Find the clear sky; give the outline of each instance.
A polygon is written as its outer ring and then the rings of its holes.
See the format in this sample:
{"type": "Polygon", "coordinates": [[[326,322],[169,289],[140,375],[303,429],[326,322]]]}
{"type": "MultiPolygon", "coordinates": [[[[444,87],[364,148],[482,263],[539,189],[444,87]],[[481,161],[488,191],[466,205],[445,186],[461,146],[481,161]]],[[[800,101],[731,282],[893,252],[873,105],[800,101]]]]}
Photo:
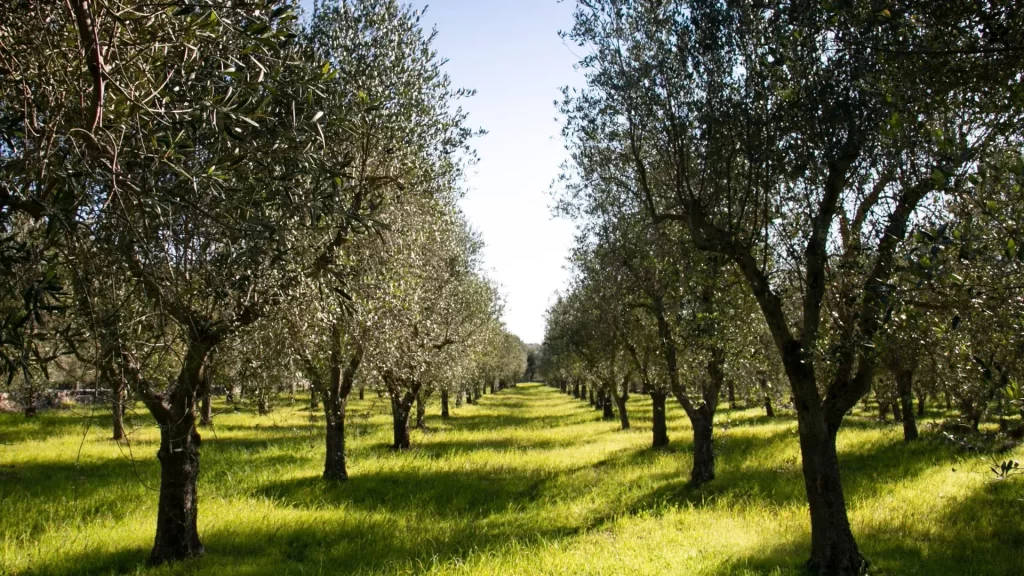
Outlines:
{"type": "Polygon", "coordinates": [[[480,230],[487,245],[485,256],[490,276],[500,283],[506,298],[505,321],[509,329],[530,344],[543,341],[544,313],[555,291],[565,284],[564,262],[573,239],[573,225],[550,217],[548,189],[566,155],[560,140],[556,106],[560,85],[582,85],[582,78],[573,68],[576,58],[556,32],[570,27],[574,3],[554,0],[419,0],[412,3],[416,7],[428,6],[423,21],[425,26],[435,25],[438,31],[437,49],[449,62],[446,67],[455,85],[478,90],[478,95],[464,102],[471,126],[485,128],[489,133],[475,142],[480,162],[470,173],[463,207],[474,227],[480,230]]]}

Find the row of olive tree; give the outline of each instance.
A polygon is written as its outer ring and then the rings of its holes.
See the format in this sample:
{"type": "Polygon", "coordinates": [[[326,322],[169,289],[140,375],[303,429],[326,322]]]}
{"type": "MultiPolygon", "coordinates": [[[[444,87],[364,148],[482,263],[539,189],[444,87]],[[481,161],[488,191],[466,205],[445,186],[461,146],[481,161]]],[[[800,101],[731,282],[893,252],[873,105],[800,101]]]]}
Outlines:
{"type": "Polygon", "coordinates": [[[124,436],[122,417],[131,399],[140,399],[160,429],[160,489],[156,537],[150,560],[158,564],[203,553],[197,529],[197,483],[200,459],[197,409],[208,419],[211,381],[244,378],[265,388],[300,371],[322,400],[327,423],[325,477],[345,479],[345,407],[355,378],[379,382],[393,402],[396,448],[408,447],[409,406],[422,392],[468,380],[501,338],[497,290],[480,272],[480,244],[456,208],[464,168],[473,158],[465,115],[456,102],[471,92],[453,88],[416,11],[393,0],[358,0],[315,4],[308,20],[287,0],[201,4],[183,1],[143,4],[121,0],[73,0],[63,4],[18,1],[0,11],[0,256],[5,279],[0,297],[0,358],[7,385],[17,384],[29,415],[51,371],[71,358],[92,368],[91,377],[113,397],[114,437],[124,436]]]}
{"type": "Polygon", "coordinates": [[[846,416],[888,366],[906,406],[918,358],[934,358],[933,372],[957,376],[934,386],[958,396],[974,427],[1000,387],[1012,390],[1021,349],[1020,288],[1012,279],[1020,270],[1021,125],[1024,107],[1019,81],[1024,22],[1012,1],[948,2],[939,10],[926,3],[727,3],[698,0],[647,2],[595,0],[578,3],[575,24],[565,36],[587,53],[580,61],[587,87],[564,93],[565,140],[571,156],[560,190],[561,209],[583,222],[578,284],[551,312],[545,360],[564,378],[589,378],[609,389],[623,349],[636,348],[632,369],[659,364],[665,388],[679,398],[695,426],[695,482],[711,478],[696,465],[710,446],[710,423],[726,371],[734,362],[786,377],[796,413],[811,523],[810,571],[825,574],[860,574],[866,564],[849,527],[835,440],[846,416]],[[771,357],[728,349],[736,342],[775,349],[771,357]],[[653,326],[627,345],[630,323],[653,326]],[[679,374],[701,374],[687,391],[679,374]],[[606,311],[616,311],[617,321],[603,322],[606,311]]]}

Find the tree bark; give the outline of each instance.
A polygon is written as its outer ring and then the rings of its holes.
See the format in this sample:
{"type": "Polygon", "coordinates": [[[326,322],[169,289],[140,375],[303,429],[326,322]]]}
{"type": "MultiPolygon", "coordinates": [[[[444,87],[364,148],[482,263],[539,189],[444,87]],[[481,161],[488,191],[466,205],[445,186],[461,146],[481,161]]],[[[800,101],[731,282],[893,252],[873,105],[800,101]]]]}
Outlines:
{"type": "Polygon", "coordinates": [[[360,386],[359,390],[359,394],[358,396],[359,400],[364,400],[365,398],[365,388],[360,386]]]}
{"type": "Polygon", "coordinates": [[[734,410],[737,408],[736,403],[735,384],[733,380],[729,380],[727,384],[727,393],[728,399],[730,406],[730,410],[734,410]]]}
{"type": "Polygon", "coordinates": [[[33,418],[37,416],[38,410],[38,400],[36,391],[29,386],[24,397],[24,416],[27,418],[33,418]]]}
{"type": "MultiPolygon", "coordinates": [[[[192,410],[189,406],[180,417],[161,422],[161,444],[158,454],[161,470],[161,479],[159,495],[157,527],[154,545],[150,557],[150,563],[157,564],[183,560],[201,555],[204,549],[199,539],[197,528],[198,503],[197,484],[199,469],[199,449],[201,438],[196,430],[192,410]]],[[[174,412],[178,412],[183,406],[174,406],[174,412]]]]}
{"type": "Polygon", "coordinates": [[[411,405],[405,402],[400,399],[392,398],[393,432],[393,444],[392,448],[395,450],[405,450],[410,448],[409,421],[411,405]]]}
{"type": "MultiPolygon", "coordinates": [[[[212,394],[210,377],[209,372],[209,366],[204,372],[203,379],[201,383],[201,393],[202,397],[200,411],[200,426],[208,426],[212,425],[212,394]]],[[[211,361],[207,358],[207,364],[211,361]]]]}
{"type": "Polygon", "coordinates": [[[834,435],[829,433],[823,418],[814,418],[816,410],[812,409],[797,417],[800,421],[798,426],[805,484],[811,516],[811,557],[807,565],[810,573],[826,575],[855,575],[861,573],[865,562],[858,549],[849,524],[841,481],[834,435]]]}
{"type": "Polygon", "coordinates": [[[917,411],[917,417],[924,417],[926,409],[926,393],[922,393],[918,396],[917,411]]]}
{"type": "Polygon", "coordinates": [[[327,480],[343,481],[348,479],[347,468],[346,445],[345,431],[347,400],[343,398],[333,398],[329,394],[324,396],[324,408],[326,424],[326,451],[323,478],[327,480]]]}
{"type": "Polygon", "coordinates": [[[426,428],[425,423],[425,404],[421,393],[416,395],[416,428],[421,430],[426,428]]]}
{"type": "Polygon", "coordinates": [[[764,400],[765,411],[768,418],[772,418],[775,416],[769,386],[768,388],[767,378],[761,377],[760,382],[760,387],[764,400]]]}
{"type": "Polygon", "coordinates": [[[919,436],[914,412],[913,391],[913,371],[909,370],[904,370],[896,374],[897,387],[900,398],[900,403],[902,410],[902,417],[905,441],[910,442],[916,440],[919,436]]]}
{"type": "Polygon", "coordinates": [[[101,377],[108,379],[112,392],[112,415],[113,419],[112,428],[112,439],[116,441],[124,440],[125,436],[124,417],[126,409],[126,387],[124,378],[117,376],[109,365],[103,369],[106,374],[101,374],[101,377]]]}
{"type": "Polygon", "coordinates": [[[603,420],[615,420],[615,414],[612,406],[611,393],[602,388],[599,394],[599,401],[601,405],[601,409],[603,412],[603,420]]]}
{"type": "Polygon", "coordinates": [[[211,393],[207,385],[202,396],[200,415],[200,426],[210,426],[212,422],[212,410],[211,393]]]}
{"type": "MultiPolygon", "coordinates": [[[[619,415],[621,430],[630,430],[630,424],[627,411],[627,403],[629,398],[628,389],[628,384],[626,387],[627,392],[620,396],[617,394],[611,393],[614,398],[619,415]]],[[[606,410],[606,417],[607,415],[607,408],[606,410]]]]}
{"type": "Polygon", "coordinates": [[[311,384],[310,389],[310,410],[319,410],[319,395],[317,390],[315,386],[311,384]]]}
{"type": "Polygon", "coordinates": [[[652,400],[653,432],[653,448],[660,448],[669,446],[669,438],[667,432],[666,409],[666,394],[652,390],[650,393],[652,400]]]}
{"type": "Polygon", "coordinates": [[[345,428],[346,424],[347,402],[352,390],[354,381],[362,362],[364,349],[358,342],[345,363],[341,326],[336,324],[332,327],[331,342],[331,349],[327,387],[322,392],[322,396],[326,425],[326,449],[323,479],[334,481],[344,481],[348,479],[345,428]]]}
{"type": "Polygon", "coordinates": [[[464,395],[464,391],[460,389],[457,391],[455,403],[455,408],[461,408],[463,404],[464,400],[463,401],[464,395]]]}
{"type": "Polygon", "coordinates": [[[444,421],[450,419],[449,404],[449,394],[447,390],[441,390],[441,417],[444,421]]]}
{"type": "Polygon", "coordinates": [[[707,411],[699,409],[696,414],[696,418],[690,418],[693,426],[694,448],[693,462],[690,481],[692,485],[698,486],[715,479],[715,464],[713,444],[713,417],[699,413],[707,411]]]}
{"type": "MultiPolygon", "coordinates": [[[[194,338],[189,342],[182,367],[175,384],[167,394],[159,396],[144,389],[143,400],[160,427],[161,437],[158,459],[161,467],[161,475],[156,536],[150,558],[152,564],[178,561],[201,555],[204,551],[197,532],[197,482],[199,471],[201,438],[196,429],[195,406],[197,392],[201,389],[207,356],[217,341],[217,336],[206,334],[194,338]]],[[[136,380],[141,381],[141,375],[136,371],[136,380]]]]}

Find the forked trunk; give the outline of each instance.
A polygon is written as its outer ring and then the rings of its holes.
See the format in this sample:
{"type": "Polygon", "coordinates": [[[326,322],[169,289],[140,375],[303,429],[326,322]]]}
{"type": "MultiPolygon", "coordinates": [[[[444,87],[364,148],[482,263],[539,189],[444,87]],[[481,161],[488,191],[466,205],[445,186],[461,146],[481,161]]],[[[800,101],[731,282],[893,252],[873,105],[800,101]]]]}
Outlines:
{"type": "Polygon", "coordinates": [[[364,351],[362,345],[357,343],[348,359],[348,363],[343,365],[342,333],[340,325],[336,324],[332,327],[332,345],[328,386],[323,395],[326,425],[326,449],[324,478],[328,480],[344,481],[348,479],[345,430],[347,405],[356,375],[361,365],[364,351]]]}
{"type": "Polygon", "coordinates": [[[188,346],[181,371],[171,391],[164,395],[144,394],[143,399],[160,428],[161,436],[158,458],[161,469],[156,536],[150,559],[152,564],[160,564],[188,559],[203,554],[203,548],[197,532],[197,482],[200,466],[200,436],[196,429],[196,417],[195,413],[196,395],[200,390],[204,376],[204,366],[210,350],[216,343],[216,336],[192,341],[188,346]]]}
{"type": "Polygon", "coordinates": [[[399,380],[384,378],[388,385],[388,390],[392,409],[393,425],[393,441],[392,449],[397,450],[405,450],[410,448],[409,421],[414,402],[418,399],[421,385],[412,381],[412,387],[406,390],[399,380]]]}
{"type": "Polygon", "coordinates": [[[669,446],[669,438],[667,434],[666,407],[666,394],[660,392],[652,391],[650,395],[652,399],[653,433],[653,448],[660,448],[669,446]]]}

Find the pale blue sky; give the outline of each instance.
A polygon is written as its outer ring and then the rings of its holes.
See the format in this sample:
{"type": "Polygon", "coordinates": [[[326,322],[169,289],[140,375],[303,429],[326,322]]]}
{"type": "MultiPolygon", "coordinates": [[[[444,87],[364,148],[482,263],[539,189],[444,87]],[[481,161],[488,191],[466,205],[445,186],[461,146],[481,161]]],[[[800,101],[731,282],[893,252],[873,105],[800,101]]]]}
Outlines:
{"type": "Polygon", "coordinates": [[[556,33],[569,27],[575,3],[552,0],[437,0],[413,3],[414,7],[430,4],[423,19],[425,26],[435,25],[438,31],[437,49],[449,62],[446,68],[455,85],[478,90],[478,95],[464,102],[471,126],[485,128],[489,133],[475,141],[480,163],[470,172],[467,184],[469,192],[462,205],[474,227],[480,230],[487,245],[485,256],[490,275],[501,284],[506,300],[505,322],[510,330],[527,342],[542,342],[545,312],[554,292],[566,284],[565,258],[573,241],[573,225],[550,217],[548,189],[566,155],[560,140],[554,101],[560,97],[559,86],[582,85],[581,76],[572,68],[576,58],[556,33]]]}
{"type": "Polygon", "coordinates": [[[478,90],[478,95],[461,103],[469,113],[469,126],[487,129],[488,134],[474,141],[480,162],[470,170],[466,184],[469,192],[461,205],[475,228],[480,231],[486,243],[485,258],[488,274],[499,283],[506,298],[504,320],[511,331],[530,344],[543,341],[544,314],[556,290],[564,286],[567,276],[564,263],[573,240],[573,225],[551,218],[549,187],[566,155],[560,140],[555,100],[560,98],[560,86],[582,86],[582,77],[572,68],[577,58],[556,34],[571,26],[574,0],[408,0],[416,8],[428,7],[422,21],[425,28],[437,27],[436,49],[448,62],[446,68],[455,86],[478,90]]]}

